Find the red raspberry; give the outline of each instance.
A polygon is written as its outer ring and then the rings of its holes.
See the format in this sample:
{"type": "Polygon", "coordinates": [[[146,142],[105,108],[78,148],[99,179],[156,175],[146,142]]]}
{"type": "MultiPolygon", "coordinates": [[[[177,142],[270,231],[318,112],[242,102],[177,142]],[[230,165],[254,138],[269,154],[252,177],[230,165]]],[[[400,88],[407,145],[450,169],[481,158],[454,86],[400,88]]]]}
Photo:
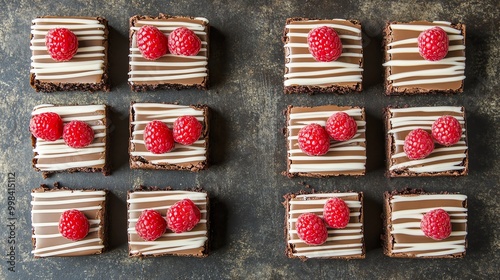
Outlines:
{"type": "Polygon", "coordinates": [[[173,133],[174,141],[184,145],[191,145],[198,140],[201,135],[202,131],[202,124],[193,116],[181,116],[174,121],[173,128],[173,133]]]}
{"type": "Polygon", "coordinates": [[[316,123],[312,123],[300,129],[298,136],[298,143],[301,150],[308,155],[313,156],[326,154],[328,152],[330,145],[330,140],[327,131],[323,127],[316,123]]]}
{"type": "Polygon", "coordinates": [[[94,132],[92,128],[86,123],[82,121],[74,120],[65,125],[63,131],[63,138],[65,142],[69,147],[76,148],[81,148],[85,147],[89,145],[93,142],[94,136],[94,132]]]}
{"type": "Polygon", "coordinates": [[[78,47],[78,40],[76,35],[70,30],[66,28],[55,28],[50,30],[49,30],[45,38],[45,43],[48,52],[52,58],[57,61],[67,61],[71,59],[77,53],[78,47]]]}
{"type": "Polygon", "coordinates": [[[62,213],[60,217],[59,222],[58,228],[62,236],[73,241],[77,241],[82,239],[86,237],[89,231],[89,223],[87,218],[81,211],[74,209],[68,210],[62,213]]]}
{"type": "Polygon", "coordinates": [[[340,56],[342,52],[342,44],[340,39],[336,31],[332,28],[326,26],[322,26],[311,30],[308,34],[307,40],[310,52],[317,61],[326,62],[337,60],[340,56]]]}
{"type": "Polygon", "coordinates": [[[348,205],[341,199],[336,197],[328,200],[325,204],[323,212],[324,219],[327,225],[331,228],[339,228],[337,229],[345,228],[349,222],[350,218],[350,211],[348,205]]]}
{"type": "Polygon", "coordinates": [[[173,205],[167,210],[167,222],[169,229],[176,233],[180,233],[191,230],[199,223],[201,216],[200,210],[198,208],[190,199],[184,199],[177,202],[173,205]]]}
{"type": "Polygon", "coordinates": [[[436,61],[445,58],[448,52],[449,41],[448,37],[446,33],[442,28],[438,27],[434,27],[421,32],[418,38],[418,46],[420,55],[425,59],[431,61],[436,61]]]}
{"type": "Polygon", "coordinates": [[[435,141],[440,144],[446,146],[450,146],[456,144],[460,139],[462,135],[462,129],[460,124],[458,120],[452,116],[446,115],[437,119],[432,125],[432,136],[435,141]]]}
{"type": "Polygon", "coordinates": [[[162,33],[157,27],[146,25],[140,28],[137,33],[137,45],[143,57],[149,60],[155,60],[161,57],[167,53],[168,49],[168,40],[164,33],[162,33]]]}
{"type": "Polygon", "coordinates": [[[155,120],[147,124],[144,130],[144,139],[145,145],[147,150],[155,154],[160,154],[168,152],[172,150],[175,145],[173,137],[172,132],[165,123],[161,121],[155,120]]]}
{"type": "Polygon", "coordinates": [[[331,138],[337,141],[346,141],[354,137],[357,131],[357,124],[353,117],[349,116],[346,112],[338,112],[329,117],[326,124],[326,129],[331,138]]]}
{"type": "Polygon", "coordinates": [[[50,112],[46,112],[33,116],[30,121],[30,130],[34,137],[42,139],[48,141],[54,141],[62,137],[63,131],[63,121],[57,113],[50,112]]]}
{"type": "Polygon", "coordinates": [[[167,222],[157,210],[148,209],[143,211],[139,217],[137,222],[135,226],[136,231],[139,236],[146,241],[153,241],[159,238],[164,234],[167,227],[167,222]]]}
{"type": "Polygon", "coordinates": [[[436,240],[441,240],[445,239],[451,235],[452,228],[451,227],[451,222],[449,214],[445,210],[441,209],[434,209],[425,214],[422,219],[420,227],[426,236],[436,240]]]}
{"type": "Polygon", "coordinates": [[[296,223],[296,228],[299,238],[309,245],[320,245],[327,241],[328,233],[326,226],[324,222],[318,215],[310,213],[304,213],[299,216],[296,223]]]}
{"type": "Polygon", "coordinates": [[[201,40],[197,37],[195,33],[189,29],[185,27],[180,27],[171,32],[168,37],[168,47],[170,52],[175,55],[193,56],[198,54],[200,50],[201,46],[201,40]]]}
{"type": "Polygon", "coordinates": [[[408,134],[405,139],[403,148],[408,158],[412,160],[421,159],[425,158],[432,152],[434,148],[434,144],[431,135],[423,129],[415,129],[408,134]]]}

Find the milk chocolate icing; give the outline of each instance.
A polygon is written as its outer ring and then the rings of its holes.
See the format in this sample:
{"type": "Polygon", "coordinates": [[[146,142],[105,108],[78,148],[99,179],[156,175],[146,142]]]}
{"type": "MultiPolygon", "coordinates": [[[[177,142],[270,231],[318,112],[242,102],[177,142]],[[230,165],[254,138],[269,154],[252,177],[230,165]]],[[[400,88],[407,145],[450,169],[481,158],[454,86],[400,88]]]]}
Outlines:
{"type": "Polygon", "coordinates": [[[50,189],[43,186],[32,191],[32,222],[33,234],[32,236],[34,248],[32,252],[35,257],[70,256],[77,256],[97,254],[102,253],[105,247],[105,214],[106,190],[88,190],[50,189]],[[71,209],[77,209],[84,213],[88,220],[90,225],[88,235],[83,239],[78,241],[74,241],[64,238],[59,232],[58,227],[60,216],[63,212],[71,209]]]}
{"type": "Polygon", "coordinates": [[[463,107],[443,106],[436,106],[435,107],[387,108],[388,120],[388,139],[390,147],[388,149],[388,171],[391,176],[426,175],[424,176],[441,175],[466,175],[468,164],[467,158],[468,152],[465,121],[465,111],[463,107]],[[447,147],[435,143],[435,148],[429,156],[423,159],[417,160],[409,160],[403,149],[405,137],[413,130],[419,128],[423,129],[430,133],[432,124],[435,120],[444,115],[450,115],[458,119],[462,127],[463,134],[459,142],[454,145],[447,147]]]}
{"type": "Polygon", "coordinates": [[[207,249],[208,235],[208,222],[209,212],[208,197],[205,192],[191,191],[161,190],[143,190],[139,191],[129,191],[127,200],[128,208],[128,224],[129,256],[152,256],[169,255],[190,256],[203,257],[208,253],[207,249]],[[165,217],[167,211],[172,205],[181,200],[186,198],[191,199],[200,210],[201,214],[200,222],[190,231],[182,233],[175,233],[168,229],[162,236],[154,241],[145,241],[138,235],[135,229],[135,225],[142,211],[148,209],[153,209],[158,211],[165,217]]]}
{"type": "Polygon", "coordinates": [[[363,218],[362,193],[350,192],[345,193],[324,193],[308,194],[290,195],[287,205],[287,245],[293,257],[308,258],[364,258],[363,218]],[[323,217],[323,211],[324,205],[328,199],[334,197],[338,197],[345,201],[350,210],[350,220],[345,229],[334,229],[328,228],[328,237],[325,243],[321,245],[308,245],[298,237],[295,225],[298,217],[304,213],[312,213],[323,217]]]}
{"type": "Polygon", "coordinates": [[[394,195],[389,198],[389,205],[388,228],[391,242],[389,250],[394,255],[407,257],[449,257],[461,255],[465,253],[466,246],[467,226],[467,196],[460,194],[408,194],[394,195]],[[438,208],[447,211],[451,218],[452,230],[450,237],[442,240],[435,240],[425,236],[420,227],[420,222],[424,214],[432,210],[438,208]]]}
{"type": "Polygon", "coordinates": [[[325,105],[314,107],[299,107],[289,106],[287,113],[287,149],[288,171],[289,176],[326,176],[349,175],[365,175],[366,153],[366,124],[365,120],[364,109],[359,107],[325,105]],[[325,127],[327,119],[336,112],[344,112],[348,114],[356,120],[358,127],[357,133],[352,139],[345,141],[337,141],[331,140],[329,151],[325,155],[319,156],[310,156],[301,151],[298,145],[298,134],[301,128],[311,123],[317,123],[325,127]]]}
{"type": "Polygon", "coordinates": [[[285,87],[300,86],[313,86],[323,88],[327,88],[333,86],[340,86],[349,88],[352,90],[361,90],[363,58],[361,29],[361,25],[358,22],[341,19],[325,20],[311,20],[300,18],[295,19],[289,19],[285,28],[285,75],[284,83],[285,87]],[[330,62],[320,62],[315,60],[308,50],[307,35],[313,29],[322,26],[328,26],[333,28],[339,36],[343,45],[342,54],[337,60],[330,62]]]}
{"type": "Polygon", "coordinates": [[[454,25],[448,22],[435,21],[437,22],[414,21],[416,22],[402,23],[392,22],[387,28],[386,33],[386,61],[384,65],[386,67],[386,77],[387,81],[386,88],[388,92],[403,93],[413,93],[434,91],[459,92],[463,91],[463,86],[465,63],[465,25],[461,24],[454,25]],[[434,26],[438,26],[444,29],[448,35],[449,39],[449,50],[447,55],[444,59],[437,61],[428,61],[421,57],[418,50],[417,38],[421,32],[434,26]]]}

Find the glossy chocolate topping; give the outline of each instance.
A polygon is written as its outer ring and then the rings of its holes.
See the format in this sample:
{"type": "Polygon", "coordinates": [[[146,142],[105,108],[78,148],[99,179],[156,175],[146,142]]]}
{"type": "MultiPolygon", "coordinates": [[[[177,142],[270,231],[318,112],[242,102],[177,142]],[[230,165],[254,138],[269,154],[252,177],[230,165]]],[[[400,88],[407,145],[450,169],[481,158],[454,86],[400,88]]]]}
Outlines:
{"type": "Polygon", "coordinates": [[[313,174],[323,176],[350,175],[365,175],[366,153],[365,122],[364,109],[359,107],[324,105],[326,106],[308,107],[297,107],[289,106],[288,110],[287,129],[287,156],[289,164],[288,169],[288,173],[293,173],[301,175],[308,174],[313,174]],[[354,118],[359,126],[356,134],[352,139],[345,141],[337,141],[331,140],[330,149],[325,155],[319,156],[309,156],[300,150],[298,143],[298,134],[301,128],[311,123],[317,123],[325,127],[327,119],[336,112],[345,112],[354,118]]]}
{"type": "Polygon", "coordinates": [[[339,257],[358,258],[364,256],[363,220],[362,193],[319,193],[315,194],[307,194],[292,196],[289,201],[289,212],[287,213],[288,241],[293,251],[293,256],[311,258],[326,258],[339,257]],[[334,197],[338,197],[344,200],[350,209],[350,220],[345,229],[334,229],[328,228],[328,239],[323,245],[308,245],[298,237],[295,225],[298,217],[304,213],[312,213],[323,217],[323,211],[324,205],[328,199],[334,197]]]}

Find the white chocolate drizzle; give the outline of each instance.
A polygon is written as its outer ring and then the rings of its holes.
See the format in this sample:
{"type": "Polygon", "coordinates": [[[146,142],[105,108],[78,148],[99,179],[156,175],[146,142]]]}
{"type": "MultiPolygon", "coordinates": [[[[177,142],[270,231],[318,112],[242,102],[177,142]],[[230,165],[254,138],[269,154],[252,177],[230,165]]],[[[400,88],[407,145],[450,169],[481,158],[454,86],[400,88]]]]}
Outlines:
{"type": "Polygon", "coordinates": [[[395,195],[389,200],[392,206],[390,232],[391,235],[411,236],[416,241],[402,243],[394,241],[392,253],[404,253],[413,254],[417,257],[436,257],[443,256],[465,252],[467,230],[453,230],[449,238],[441,240],[435,240],[426,237],[420,228],[420,222],[424,214],[432,210],[440,208],[446,211],[450,214],[452,227],[460,225],[467,229],[467,208],[462,206],[458,207],[454,206],[440,206],[440,204],[449,205],[451,201],[456,201],[460,204],[467,199],[467,196],[459,194],[438,194],[428,195],[425,194],[421,195],[395,195]],[[433,202],[432,207],[420,208],[420,201],[433,202]],[[405,205],[405,210],[394,210],[394,205],[405,205]],[[398,220],[403,220],[406,222],[398,222],[398,220]],[[428,239],[428,241],[421,241],[428,239]]]}
{"type": "Polygon", "coordinates": [[[311,24],[300,24],[302,21],[286,25],[286,30],[292,30],[285,35],[290,42],[283,46],[288,50],[286,58],[288,62],[284,65],[288,70],[284,77],[285,77],[284,83],[285,87],[298,85],[307,86],[329,86],[333,84],[348,83],[361,83],[362,79],[362,71],[361,62],[357,63],[349,63],[343,58],[350,57],[362,59],[361,29],[349,25],[348,21],[341,19],[339,21],[343,21],[347,24],[326,23],[315,20],[307,21],[311,24]],[[315,60],[308,50],[307,37],[310,30],[323,26],[328,26],[340,32],[349,34],[339,34],[343,47],[342,53],[340,57],[337,61],[327,62],[320,62],[315,60]],[[301,69],[302,68],[307,68],[307,70],[301,69]]]}
{"type": "Polygon", "coordinates": [[[299,195],[289,200],[289,211],[287,214],[288,238],[288,243],[293,245],[293,256],[311,258],[349,257],[362,255],[364,246],[363,241],[363,224],[361,219],[362,215],[362,202],[358,200],[358,193],[322,193],[318,194],[311,194],[299,195]],[[328,228],[328,237],[326,242],[321,245],[308,245],[298,237],[295,226],[298,216],[303,213],[312,213],[322,217],[324,205],[328,199],[335,197],[343,198],[351,212],[351,220],[345,229],[334,229],[328,228]],[[352,222],[354,218],[361,222],[352,222]],[[354,199],[349,197],[355,197],[354,199]]]}

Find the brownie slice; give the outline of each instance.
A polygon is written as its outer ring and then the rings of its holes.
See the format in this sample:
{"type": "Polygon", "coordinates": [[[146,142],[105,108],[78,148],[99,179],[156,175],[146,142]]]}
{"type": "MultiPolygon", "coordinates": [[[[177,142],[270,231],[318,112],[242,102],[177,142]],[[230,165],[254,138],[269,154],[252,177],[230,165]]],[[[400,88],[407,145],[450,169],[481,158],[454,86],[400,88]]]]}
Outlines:
{"type": "Polygon", "coordinates": [[[285,200],[284,204],[286,211],[285,224],[286,246],[286,255],[290,258],[299,258],[303,260],[310,258],[345,259],[361,259],[365,258],[365,252],[363,222],[363,192],[334,192],[332,193],[314,193],[310,194],[302,193],[290,193],[284,196],[285,200]],[[309,245],[302,241],[297,234],[295,226],[297,219],[302,213],[311,213],[319,215],[322,219],[324,205],[329,198],[338,197],[345,201],[350,210],[350,220],[345,229],[334,229],[328,228],[328,237],[326,242],[321,245],[309,245]]]}
{"type": "Polygon", "coordinates": [[[177,190],[141,187],[134,191],[129,191],[127,196],[128,218],[128,234],[129,256],[134,257],[155,257],[167,255],[197,257],[204,257],[208,256],[209,250],[209,198],[207,193],[199,189],[191,190],[177,190]],[[135,229],[135,225],[143,210],[150,209],[157,210],[165,218],[167,209],[177,202],[184,199],[191,199],[200,210],[201,214],[200,222],[190,231],[181,233],[175,233],[167,228],[166,232],[159,238],[153,241],[145,241],[138,235],[135,229]]]}
{"type": "Polygon", "coordinates": [[[465,111],[464,107],[446,106],[436,106],[432,107],[386,108],[385,115],[385,121],[387,136],[387,173],[389,177],[430,176],[462,176],[468,174],[468,153],[465,111]],[[455,117],[461,123],[463,134],[461,140],[454,145],[448,147],[435,143],[435,147],[432,153],[424,159],[416,160],[412,160],[408,159],[403,149],[405,137],[414,129],[420,128],[430,133],[432,124],[436,120],[443,115],[449,115],[455,117]]]}
{"type": "Polygon", "coordinates": [[[208,19],[200,17],[195,17],[173,16],[162,14],[156,17],[137,15],[130,18],[130,29],[129,34],[130,44],[129,67],[129,76],[128,83],[133,91],[143,91],[159,89],[178,89],[196,88],[204,90],[208,90],[208,67],[209,45],[209,23],[208,19]],[[155,26],[167,36],[175,29],[181,27],[185,27],[193,31],[200,38],[202,45],[199,53],[195,56],[181,56],[168,53],[161,57],[155,60],[144,59],[137,46],[136,32],[144,25],[148,25],[155,26]]]}
{"type": "Polygon", "coordinates": [[[386,26],[384,31],[385,69],[385,91],[386,95],[413,94],[440,93],[458,93],[463,92],[463,88],[465,63],[465,24],[460,23],[456,24],[440,21],[429,22],[425,21],[415,21],[413,22],[389,22],[386,26]],[[417,38],[422,31],[432,28],[438,26],[444,29],[449,38],[449,49],[448,53],[444,59],[437,61],[428,61],[421,57],[418,50],[417,38]]]}
{"type": "Polygon", "coordinates": [[[467,244],[467,196],[462,194],[445,192],[441,193],[427,193],[421,190],[415,189],[407,189],[402,191],[384,192],[384,213],[383,218],[385,233],[382,237],[384,250],[384,254],[390,257],[407,258],[461,258],[465,256],[467,244]],[[441,240],[435,240],[425,236],[420,227],[420,222],[424,214],[430,211],[439,208],[444,210],[451,216],[452,232],[448,238],[441,240]]]}
{"type": "Polygon", "coordinates": [[[36,258],[43,257],[55,257],[82,256],[87,255],[100,254],[106,250],[106,227],[106,204],[107,190],[85,189],[75,190],[58,187],[57,182],[54,188],[50,188],[44,185],[32,190],[31,194],[32,198],[32,210],[31,214],[32,220],[32,228],[33,232],[32,239],[34,249],[32,252],[36,258]],[[87,218],[89,222],[89,234],[83,239],[78,241],[74,241],[67,239],[60,234],[58,227],[61,214],[65,211],[75,209],[81,211],[87,218]]]}
{"type": "Polygon", "coordinates": [[[130,160],[130,168],[135,169],[187,170],[196,171],[206,169],[208,165],[209,127],[209,107],[205,105],[197,105],[187,106],[174,104],[158,103],[132,103],[130,109],[130,142],[129,146],[130,160]],[[186,115],[195,116],[203,126],[202,133],[199,139],[191,145],[183,145],[179,143],[175,143],[174,149],[166,153],[160,154],[154,154],[146,149],[144,142],[143,133],[144,129],[149,122],[155,120],[159,120],[166,123],[171,129],[176,118],[186,115]]]}
{"type": "Polygon", "coordinates": [[[301,176],[310,177],[320,177],[346,175],[351,175],[356,176],[365,174],[366,156],[366,125],[364,108],[359,107],[327,105],[312,107],[298,107],[289,105],[286,114],[287,167],[286,175],[289,177],[301,176]],[[298,134],[301,128],[311,123],[315,123],[325,126],[327,119],[336,112],[345,112],[356,120],[358,127],[357,133],[352,139],[345,141],[337,141],[331,140],[329,150],[325,155],[317,156],[310,156],[304,153],[298,146],[298,134]]]}
{"type": "Polygon", "coordinates": [[[107,105],[77,105],[59,106],[47,104],[37,106],[33,109],[32,116],[46,112],[53,112],[59,114],[64,123],[76,120],[85,121],[94,131],[94,141],[88,146],[76,149],[69,147],[62,138],[55,141],[47,141],[31,136],[34,155],[33,160],[33,166],[36,171],[43,172],[44,178],[55,172],[101,172],[106,176],[110,174],[110,164],[108,158],[108,147],[109,137],[108,132],[109,122],[108,111],[109,109],[107,105]]]}
{"type": "Polygon", "coordinates": [[[67,17],[45,16],[37,18],[32,21],[30,41],[30,48],[32,52],[30,76],[30,85],[38,92],[71,91],[75,90],[82,91],[110,91],[108,71],[108,24],[107,20],[101,17],[67,17]],[[78,37],[78,50],[75,56],[69,61],[61,62],[52,59],[47,51],[45,44],[45,36],[49,30],[58,27],[63,27],[71,30],[78,37]]]}
{"type": "Polygon", "coordinates": [[[287,18],[283,40],[284,44],[285,60],[284,93],[345,93],[362,90],[363,55],[361,25],[357,20],[329,19],[287,18]],[[316,61],[310,53],[308,48],[307,37],[308,33],[313,29],[322,26],[328,26],[333,28],[338,34],[343,45],[342,54],[337,60],[329,62],[324,62],[316,61]]]}

